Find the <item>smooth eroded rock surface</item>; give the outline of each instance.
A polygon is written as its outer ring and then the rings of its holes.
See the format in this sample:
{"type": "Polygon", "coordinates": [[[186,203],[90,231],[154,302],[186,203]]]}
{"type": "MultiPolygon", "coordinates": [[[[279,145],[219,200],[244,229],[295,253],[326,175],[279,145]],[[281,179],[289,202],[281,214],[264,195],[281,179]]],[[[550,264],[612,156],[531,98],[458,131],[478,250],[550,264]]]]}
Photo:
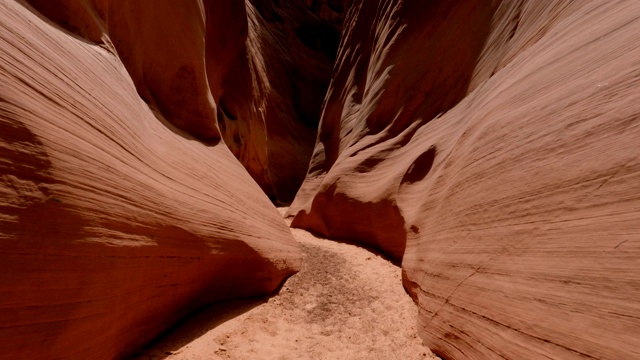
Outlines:
{"type": "Polygon", "coordinates": [[[570,359],[574,358],[627,359],[640,357],[640,272],[640,135],[640,93],[637,88],[640,71],[640,7],[636,1],[589,2],[485,1],[468,0],[455,2],[355,1],[345,20],[343,38],[322,117],[318,139],[307,177],[291,208],[294,226],[379,247],[403,263],[405,285],[420,307],[419,321],[426,344],[444,359],[570,359]]]}
{"type": "Polygon", "coordinates": [[[245,46],[231,62],[230,69],[223,81],[218,102],[218,119],[222,135],[228,146],[274,203],[291,203],[304,178],[315,141],[322,103],[329,83],[332,65],[339,40],[342,8],[332,10],[326,6],[320,7],[313,4],[306,4],[299,0],[282,2],[254,0],[246,2],[246,18],[248,34],[245,46]]]}
{"type": "Polygon", "coordinates": [[[184,1],[178,7],[172,0],[143,0],[134,2],[121,0],[28,0],[27,2],[43,15],[65,29],[112,50],[117,51],[117,55],[131,76],[141,98],[160,110],[171,123],[200,139],[209,140],[221,139],[216,123],[216,106],[206,77],[221,78],[228,69],[228,57],[233,57],[240,49],[246,36],[246,25],[243,0],[228,1],[226,6],[221,6],[212,1],[192,0],[184,1]],[[223,52],[219,43],[211,40],[210,32],[215,32],[226,41],[223,52]],[[220,31],[219,23],[228,23],[224,31],[220,31]],[[212,60],[210,53],[216,54],[212,60]],[[214,62],[216,66],[207,65],[214,62]]]}
{"type": "Polygon", "coordinates": [[[274,203],[290,203],[304,178],[313,147],[323,99],[327,89],[338,44],[344,4],[297,0],[288,2],[229,0],[188,0],[177,5],[173,0],[126,1],[122,0],[28,0],[35,8],[67,30],[115,50],[131,76],[141,97],[159,110],[168,121],[199,139],[207,141],[222,139],[274,203]]]}
{"type": "MultiPolygon", "coordinates": [[[[293,225],[310,229],[332,237],[357,240],[380,248],[397,260],[402,259],[406,241],[405,223],[394,197],[401,182],[412,182],[401,177],[420,154],[403,156],[400,162],[387,161],[394,151],[405,146],[420,125],[455,105],[467,92],[474,69],[474,65],[488,34],[492,8],[488,2],[472,1],[439,3],[377,1],[371,2],[355,1],[345,20],[343,37],[332,81],[324,108],[316,147],[307,178],[292,207],[295,217],[293,225]],[[453,21],[457,24],[454,32],[451,28],[453,21]]],[[[426,157],[418,167],[425,167],[430,160],[426,157]]]]}
{"type": "MultiPolygon", "coordinates": [[[[0,257],[0,358],[7,359],[108,359],[121,357],[139,347],[196,307],[216,300],[269,293],[301,266],[301,252],[275,208],[223,143],[202,143],[164,119],[159,100],[173,95],[153,96],[161,111],[155,113],[139,96],[140,84],[121,52],[114,35],[118,33],[111,22],[109,31],[80,21],[81,16],[94,19],[94,13],[78,15],[79,23],[69,24],[52,15],[51,20],[24,2],[4,0],[0,1],[0,257]]],[[[144,47],[152,45],[133,42],[129,44],[130,54],[140,57],[146,83],[167,80],[155,77],[157,64],[144,47]]],[[[144,8],[156,4],[136,2],[132,11],[142,9],[174,15],[178,25],[185,21],[198,28],[201,18],[189,19],[188,7],[174,11],[144,8]]],[[[78,2],[63,11],[97,10],[88,2],[78,2]]],[[[183,55],[204,67],[200,52],[183,55]]]]}

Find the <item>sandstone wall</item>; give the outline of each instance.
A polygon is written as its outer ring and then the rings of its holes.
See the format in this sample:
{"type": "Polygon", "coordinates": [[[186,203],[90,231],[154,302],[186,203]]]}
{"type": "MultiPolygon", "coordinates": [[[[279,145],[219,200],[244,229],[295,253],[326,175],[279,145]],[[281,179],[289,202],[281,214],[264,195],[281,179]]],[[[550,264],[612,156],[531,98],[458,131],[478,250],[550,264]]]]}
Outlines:
{"type": "Polygon", "coordinates": [[[640,281],[637,271],[640,261],[640,137],[638,77],[640,70],[640,46],[635,39],[640,30],[640,6],[634,1],[591,2],[487,1],[466,0],[454,2],[355,1],[346,18],[342,42],[326,102],[310,169],[290,212],[295,226],[377,247],[403,263],[405,285],[420,307],[419,321],[426,344],[445,359],[637,358],[640,344],[635,334],[640,331],[640,281]]]}
{"type": "Polygon", "coordinates": [[[2,0],[0,6],[0,257],[0,359],[109,359],[123,357],[199,306],[217,300],[270,293],[301,266],[301,252],[273,205],[223,143],[203,132],[210,141],[203,143],[173,124],[192,130],[208,123],[213,101],[204,80],[204,8],[200,1],[182,2],[184,8],[162,8],[177,2],[128,2],[117,9],[102,2],[69,2],[68,7],[38,10],[25,2],[2,0]],[[190,26],[177,40],[170,37],[172,24],[190,26]],[[158,34],[141,25],[150,20],[167,26],[158,34]],[[147,40],[118,38],[137,34],[147,40]],[[190,67],[186,77],[181,76],[182,65],[190,67]],[[153,47],[164,40],[165,52],[153,47]],[[129,11],[116,16],[117,24],[110,12],[129,11]],[[175,98],[176,92],[194,96],[175,98]],[[109,15],[108,28],[103,20],[109,15]]]}
{"type": "Polygon", "coordinates": [[[324,13],[319,10],[317,15],[301,1],[276,2],[272,1],[255,0],[246,2],[248,24],[248,36],[245,46],[232,62],[230,70],[224,79],[218,105],[218,119],[224,140],[235,155],[274,202],[287,204],[291,202],[304,178],[315,140],[322,102],[328,86],[332,64],[338,44],[341,13],[333,12],[326,20],[318,16],[324,13]]]}

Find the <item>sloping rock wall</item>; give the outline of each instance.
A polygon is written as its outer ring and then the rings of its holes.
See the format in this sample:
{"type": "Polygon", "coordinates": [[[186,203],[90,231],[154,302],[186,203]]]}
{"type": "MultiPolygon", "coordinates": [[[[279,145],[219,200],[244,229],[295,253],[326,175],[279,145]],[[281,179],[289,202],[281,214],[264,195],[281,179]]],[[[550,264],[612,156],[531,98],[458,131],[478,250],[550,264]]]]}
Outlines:
{"type": "MultiPolygon", "coordinates": [[[[175,107],[174,91],[196,90],[197,96],[185,100],[187,105],[212,98],[201,78],[205,74],[201,40],[204,34],[201,1],[181,2],[193,5],[171,11],[157,2],[128,2],[128,16],[117,20],[135,19],[135,11],[151,11],[153,20],[165,24],[189,24],[194,28],[182,34],[198,51],[176,50],[184,42],[165,37],[168,57],[178,52],[182,57],[157,63],[152,43],[115,39],[116,25],[110,21],[108,32],[101,21],[107,12],[103,2],[72,2],[47,17],[25,2],[2,0],[0,4],[0,257],[0,359],[30,358],[109,359],[125,356],[198,306],[217,300],[269,293],[301,266],[301,252],[272,204],[223,143],[202,142],[175,126],[183,118],[186,129],[201,124],[196,116],[181,111],[209,111],[211,107],[175,107]],[[173,68],[181,63],[190,64],[197,70],[185,78],[168,73],[157,78],[161,67],[173,68]],[[151,107],[141,99],[145,93],[149,89],[151,107]],[[66,10],[74,22],[60,21],[66,10]],[[141,67],[132,70],[131,63],[141,67]]],[[[145,13],[137,22],[150,21],[145,13]]],[[[146,34],[156,40],[164,34],[146,34]]]]}
{"type": "Polygon", "coordinates": [[[315,140],[322,102],[327,89],[338,44],[344,4],[322,2],[243,0],[220,1],[208,0],[188,1],[177,6],[172,0],[125,1],[121,0],[28,0],[31,4],[46,16],[70,31],[114,49],[132,77],[140,96],[148,103],[159,109],[170,122],[203,141],[223,140],[273,202],[287,204],[291,202],[304,178],[315,140]]]}
{"type": "Polygon", "coordinates": [[[356,1],[351,7],[344,24],[343,38],[330,88],[327,95],[316,146],[307,177],[292,207],[292,212],[297,214],[292,225],[310,229],[332,237],[355,239],[380,248],[397,260],[402,258],[406,241],[405,225],[394,196],[403,175],[394,166],[390,169],[384,164],[393,151],[406,145],[420,125],[454,106],[467,94],[476,62],[489,33],[493,8],[489,2],[467,0],[442,4],[435,2],[356,1]],[[450,29],[455,21],[456,30],[450,29]]]}
{"type": "Polygon", "coordinates": [[[640,31],[640,6],[634,1],[594,2],[573,1],[553,2],[526,1],[490,2],[472,0],[455,2],[355,1],[345,20],[343,38],[308,175],[290,211],[295,226],[376,246],[402,262],[405,285],[420,307],[419,321],[426,344],[445,359],[638,358],[640,342],[634,334],[640,332],[640,277],[640,150],[636,144],[640,134],[640,93],[636,90],[640,68],[640,46],[635,38],[640,31]]]}
{"type": "Polygon", "coordinates": [[[223,83],[218,105],[218,119],[224,140],[269,197],[276,203],[291,203],[304,178],[315,140],[322,102],[329,83],[331,68],[340,37],[341,13],[333,11],[326,6],[320,8],[308,7],[301,1],[272,1],[254,0],[246,2],[248,22],[248,37],[244,48],[233,61],[230,70],[223,83]]]}

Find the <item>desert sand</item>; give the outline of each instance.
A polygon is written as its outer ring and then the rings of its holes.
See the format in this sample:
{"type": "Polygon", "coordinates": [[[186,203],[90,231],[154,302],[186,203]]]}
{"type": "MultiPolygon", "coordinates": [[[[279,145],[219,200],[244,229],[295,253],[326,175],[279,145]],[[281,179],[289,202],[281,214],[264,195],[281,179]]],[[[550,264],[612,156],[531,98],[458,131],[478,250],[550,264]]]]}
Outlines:
{"type": "MultiPolygon", "coordinates": [[[[135,360],[168,359],[174,360],[217,359],[414,359],[437,359],[422,342],[417,333],[417,308],[401,285],[401,269],[386,259],[361,247],[320,238],[304,230],[290,229],[301,246],[304,254],[304,264],[301,271],[287,280],[277,294],[267,299],[230,301],[207,307],[192,316],[136,356],[135,360]]],[[[286,209],[280,208],[282,214],[286,209]]]]}

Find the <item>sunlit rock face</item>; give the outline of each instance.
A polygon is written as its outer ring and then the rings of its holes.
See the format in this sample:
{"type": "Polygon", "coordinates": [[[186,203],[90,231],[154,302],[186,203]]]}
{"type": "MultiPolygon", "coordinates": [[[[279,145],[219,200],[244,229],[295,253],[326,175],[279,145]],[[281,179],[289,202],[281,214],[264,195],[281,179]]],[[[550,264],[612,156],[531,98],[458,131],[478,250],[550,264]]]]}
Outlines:
{"type": "MultiPolygon", "coordinates": [[[[270,293],[301,266],[301,252],[273,205],[219,138],[214,93],[208,84],[208,48],[219,46],[209,39],[214,2],[188,1],[34,1],[0,1],[0,270],[0,357],[14,359],[108,359],[124,357],[197,307],[217,300],[270,293]]],[[[242,27],[225,29],[242,38],[242,27]]],[[[245,9],[225,8],[231,16],[245,9]]],[[[245,45],[242,39],[236,53],[245,45]]]]}
{"type": "Polygon", "coordinates": [[[199,0],[177,5],[168,0],[152,1],[92,0],[78,1],[56,0],[28,0],[34,7],[66,29],[97,43],[105,43],[114,48],[133,80],[141,98],[161,111],[168,121],[201,140],[214,141],[221,138],[273,202],[284,205],[291,202],[304,178],[315,141],[322,103],[327,89],[339,41],[343,15],[349,3],[337,1],[291,1],[235,0],[229,1],[199,0]],[[160,20],[171,19],[170,25],[160,20]]]}
{"type": "Polygon", "coordinates": [[[373,246],[402,262],[405,286],[420,307],[419,321],[426,344],[445,359],[639,358],[640,341],[634,334],[640,332],[640,207],[640,93],[637,89],[640,70],[640,5],[634,1],[601,2],[479,1],[436,2],[355,0],[345,17],[342,39],[322,115],[319,133],[308,173],[292,207],[293,226],[373,246]]]}

